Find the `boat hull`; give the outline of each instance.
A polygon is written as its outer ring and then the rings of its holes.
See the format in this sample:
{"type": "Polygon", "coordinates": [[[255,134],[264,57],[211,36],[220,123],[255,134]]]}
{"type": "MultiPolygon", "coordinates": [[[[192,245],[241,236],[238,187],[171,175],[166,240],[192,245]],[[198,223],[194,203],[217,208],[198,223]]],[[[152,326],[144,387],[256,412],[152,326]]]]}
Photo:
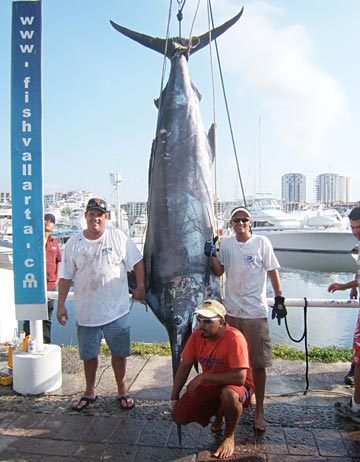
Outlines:
{"type": "Polygon", "coordinates": [[[253,233],[268,237],[272,244],[281,266],[290,268],[307,270],[311,271],[346,272],[356,272],[356,255],[355,255],[358,242],[349,230],[336,229],[338,230],[302,228],[303,229],[261,230],[253,230],[253,233]]]}

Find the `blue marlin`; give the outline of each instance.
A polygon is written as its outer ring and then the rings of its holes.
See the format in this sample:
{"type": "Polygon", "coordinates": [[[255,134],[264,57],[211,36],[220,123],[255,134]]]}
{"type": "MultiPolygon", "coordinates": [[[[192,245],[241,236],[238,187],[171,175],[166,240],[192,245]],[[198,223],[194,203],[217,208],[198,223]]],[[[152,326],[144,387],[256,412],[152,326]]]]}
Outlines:
{"type": "Polygon", "coordinates": [[[214,157],[213,149],[214,127],[210,127],[209,134],[205,133],[200,113],[200,95],[190,78],[188,66],[188,59],[190,55],[204,47],[234,24],[242,14],[243,9],[236,16],[222,25],[198,37],[193,37],[189,40],[179,37],[172,38],[168,40],[152,37],[132,31],[110,21],[113,27],[126,36],[166,56],[172,62],[168,81],[156,103],[158,110],[158,120],[155,138],[152,147],[149,168],[148,224],[144,250],[144,257],[146,276],[146,301],[156,316],[167,329],[172,351],[172,363],[174,376],[179,365],[181,350],[191,332],[193,313],[205,299],[210,298],[221,300],[221,290],[218,278],[211,274],[209,260],[203,253],[205,241],[213,238],[214,234],[213,195],[211,189],[211,169],[214,157]]]}

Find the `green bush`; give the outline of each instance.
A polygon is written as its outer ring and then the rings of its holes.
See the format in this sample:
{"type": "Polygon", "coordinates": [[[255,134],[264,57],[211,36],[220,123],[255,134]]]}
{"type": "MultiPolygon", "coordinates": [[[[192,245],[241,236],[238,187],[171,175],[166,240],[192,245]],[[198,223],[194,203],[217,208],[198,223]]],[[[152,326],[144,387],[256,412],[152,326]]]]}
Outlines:
{"type": "MultiPolygon", "coordinates": [[[[339,348],[335,346],[331,346],[322,348],[312,346],[308,346],[308,353],[309,361],[316,362],[332,363],[333,362],[350,362],[352,357],[352,348],[339,348]]],[[[276,344],[273,347],[273,359],[300,360],[305,360],[305,352],[301,350],[296,349],[286,345],[276,344]]]]}
{"type": "MultiPolygon", "coordinates": [[[[313,346],[309,346],[308,349],[309,361],[316,362],[330,363],[337,362],[350,362],[352,357],[352,348],[339,348],[335,346],[332,346],[321,348],[313,346]]],[[[167,356],[171,355],[171,350],[169,342],[165,343],[149,343],[135,342],[131,344],[131,349],[132,355],[154,355],[167,356]]],[[[277,344],[273,344],[273,359],[296,360],[305,360],[305,352],[287,345],[277,344]]],[[[109,355],[110,353],[108,346],[106,344],[102,344],[100,348],[100,354],[109,355]]],[[[74,348],[72,347],[63,347],[66,348],[74,348]]]]}

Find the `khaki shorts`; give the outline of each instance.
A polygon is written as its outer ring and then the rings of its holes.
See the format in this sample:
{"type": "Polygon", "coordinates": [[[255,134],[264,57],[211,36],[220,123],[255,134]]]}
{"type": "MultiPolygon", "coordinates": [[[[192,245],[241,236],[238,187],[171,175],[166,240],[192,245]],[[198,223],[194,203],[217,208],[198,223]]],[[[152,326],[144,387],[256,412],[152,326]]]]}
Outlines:
{"type": "Polygon", "coordinates": [[[231,326],[236,328],[242,332],[247,341],[249,347],[251,367],[253,368],[264,368],[272,366],[272,347],[270,333],[267,318],[253,319],[244,319],[226,315],[226,322],[231,326]]]}

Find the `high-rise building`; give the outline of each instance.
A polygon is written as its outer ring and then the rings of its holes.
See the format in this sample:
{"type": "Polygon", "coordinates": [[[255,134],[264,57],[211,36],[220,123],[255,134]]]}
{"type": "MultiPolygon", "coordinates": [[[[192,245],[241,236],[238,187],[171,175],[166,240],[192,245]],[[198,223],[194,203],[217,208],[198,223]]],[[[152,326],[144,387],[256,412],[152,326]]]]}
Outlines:
{"type": "Polygon", "coordinates": [[[306,202],[306,176],[300,173],[287,173],[282,176],[282,194],[281,196],[283,204],[296,204],[300,205],[306,202]]]}
{"type": "Polygon", "coordinates": [[[341,176],[337,174],[333,173],[325,173],[317,176],[315,182],[315,197],[317,202],[327,205],[332,205],[338,202],[350,202],[350,192],[351,180],[349,177],[341,176]]]}

